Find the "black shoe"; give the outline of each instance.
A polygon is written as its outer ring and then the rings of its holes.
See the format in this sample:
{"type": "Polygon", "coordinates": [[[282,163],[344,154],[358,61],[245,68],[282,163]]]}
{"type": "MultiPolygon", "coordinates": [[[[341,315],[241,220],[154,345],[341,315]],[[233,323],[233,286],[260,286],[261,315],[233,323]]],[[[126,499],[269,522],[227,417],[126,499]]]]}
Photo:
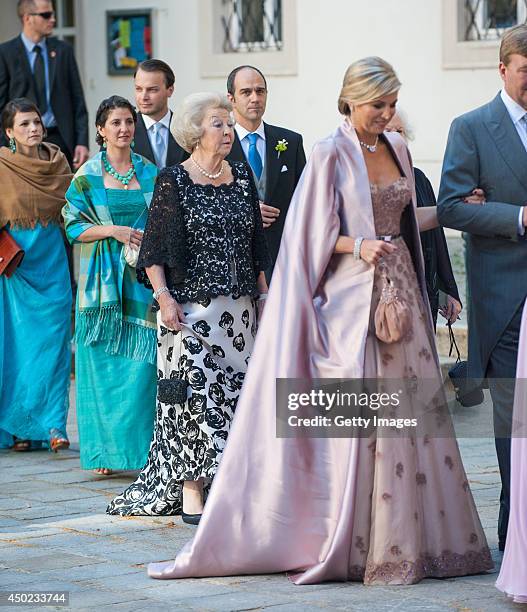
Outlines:
{"type": "Polygon", "coordinates": [[[201,519],[202,514],[188,514],[184,512],[182,512],[182,518],[183,522],[189,524],[194,525],[198,525],[201,519]]]}
{"type": "Polygon", "coordinates": [[[505,540],[499,540],[498,547],[499,551],[502,552],[505,550],[505,546],[506,542],[505,540]]]}

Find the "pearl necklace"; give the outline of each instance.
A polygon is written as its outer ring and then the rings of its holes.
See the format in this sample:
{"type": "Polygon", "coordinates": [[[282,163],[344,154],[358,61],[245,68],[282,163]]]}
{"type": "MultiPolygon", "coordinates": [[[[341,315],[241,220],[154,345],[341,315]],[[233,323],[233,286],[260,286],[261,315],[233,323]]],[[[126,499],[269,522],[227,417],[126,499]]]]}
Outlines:
{"type": "Polygon", "coordinates": [[[206,177],[212,180],[214,180],[218,178],[223,174],[224,168],[224,161],[222,161],[220,169],[217,173],[213,174],[208,172],[200,166],[194,158],[194,156],[189,157],[193,163],[200,173],[206,177]]]}
{"type": "Polygon", "coordinates": [[[102,155],[103,164],[106,172],[110,175],[123,184],[124,187],[127,191],[129,182],[131,181],[136,171],[133,163],[131,160],[131,166],[127,173],[123,175],[118,172],[113,167],[108,160],[107,157],[106,151],[103,150],[102,155]]]}
{"type": "Polygon", "coordinates": [[[367,150],[371,153],[375,153],[376,152],[379,139],[379,136],[377,136],[374,144],[370,145],[364,142],[359,140],[361,146],[367,150]]]}

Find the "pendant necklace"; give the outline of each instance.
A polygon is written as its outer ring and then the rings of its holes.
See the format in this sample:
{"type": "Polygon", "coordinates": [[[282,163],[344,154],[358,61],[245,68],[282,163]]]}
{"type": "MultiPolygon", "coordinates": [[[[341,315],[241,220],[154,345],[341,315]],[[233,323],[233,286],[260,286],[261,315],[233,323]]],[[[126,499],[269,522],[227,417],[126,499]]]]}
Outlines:
{"type": "Polygon", "coordinates": [[[110,163],[107,158],[106,151],[103,150],[102,155],[103,164],[106,171],[109,175],[114,177],[117,181],[121,182],[126,190],[128,189],[128,184],[132,179],[136,171],[132,160],[130,168],[126,174],[120,174],[110,163]]]}
{"type": "Polygon", "coordinates": [[[208,172],[199,165],[195,159],[194,156],[189,157],[193,163],[200,173],[206,177],[212,180],[214,180],[218,178],[223,174],[224,168],[224,161],[222,161],[220,169],[217,173],[213,174],[208,172]]]}
{"type": "Polygon", "coordinates": [[[372,146],[360,140],[359,141],[361,146],[371,153],[375,153],[376,152],[379,139],[379,137],[377,134],[375,142],[372,146]]]}

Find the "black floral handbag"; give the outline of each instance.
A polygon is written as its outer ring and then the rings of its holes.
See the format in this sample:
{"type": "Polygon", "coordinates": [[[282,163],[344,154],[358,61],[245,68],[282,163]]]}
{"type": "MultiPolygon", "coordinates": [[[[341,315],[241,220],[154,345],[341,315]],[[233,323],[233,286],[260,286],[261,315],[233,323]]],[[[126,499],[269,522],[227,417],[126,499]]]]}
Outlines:
{"type": "MultiPolygon", "coordinates": [[[[184,374],[181,369],[177,372],[171,372],[171,378],[163,378],[158,380],[158,386],[157,395],[160,402],[167,405],[184,404],[187,400],[188,381],[184,378],[184,374]]],[[[182,331],[180,331],[180,352],[178,362],[178,366],[181,362],[181,349],[183,342],[182,335],[182,331]]]]}
{"type": "Polygon", "coordinates": [[[167,405],[184,404],[187,399],[187,393],[188,383],[185,379],[179,378],[167,379],[160,379],[158,382],[158,397],[159,401],[167,405]]]}

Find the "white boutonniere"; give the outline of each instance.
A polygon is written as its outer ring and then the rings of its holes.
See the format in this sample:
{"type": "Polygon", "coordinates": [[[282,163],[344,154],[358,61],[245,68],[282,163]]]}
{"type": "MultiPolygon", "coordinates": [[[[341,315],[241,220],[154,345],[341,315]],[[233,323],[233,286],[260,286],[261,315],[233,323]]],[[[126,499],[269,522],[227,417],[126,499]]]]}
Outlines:
{"type": "Polygon", "coordinates": [[[275,147],[275,149],[277,152],[277,158],[280,158],[281,153],[286,151],[287,150],[288,142],[284,139],[278,141],[275,147]]]}

